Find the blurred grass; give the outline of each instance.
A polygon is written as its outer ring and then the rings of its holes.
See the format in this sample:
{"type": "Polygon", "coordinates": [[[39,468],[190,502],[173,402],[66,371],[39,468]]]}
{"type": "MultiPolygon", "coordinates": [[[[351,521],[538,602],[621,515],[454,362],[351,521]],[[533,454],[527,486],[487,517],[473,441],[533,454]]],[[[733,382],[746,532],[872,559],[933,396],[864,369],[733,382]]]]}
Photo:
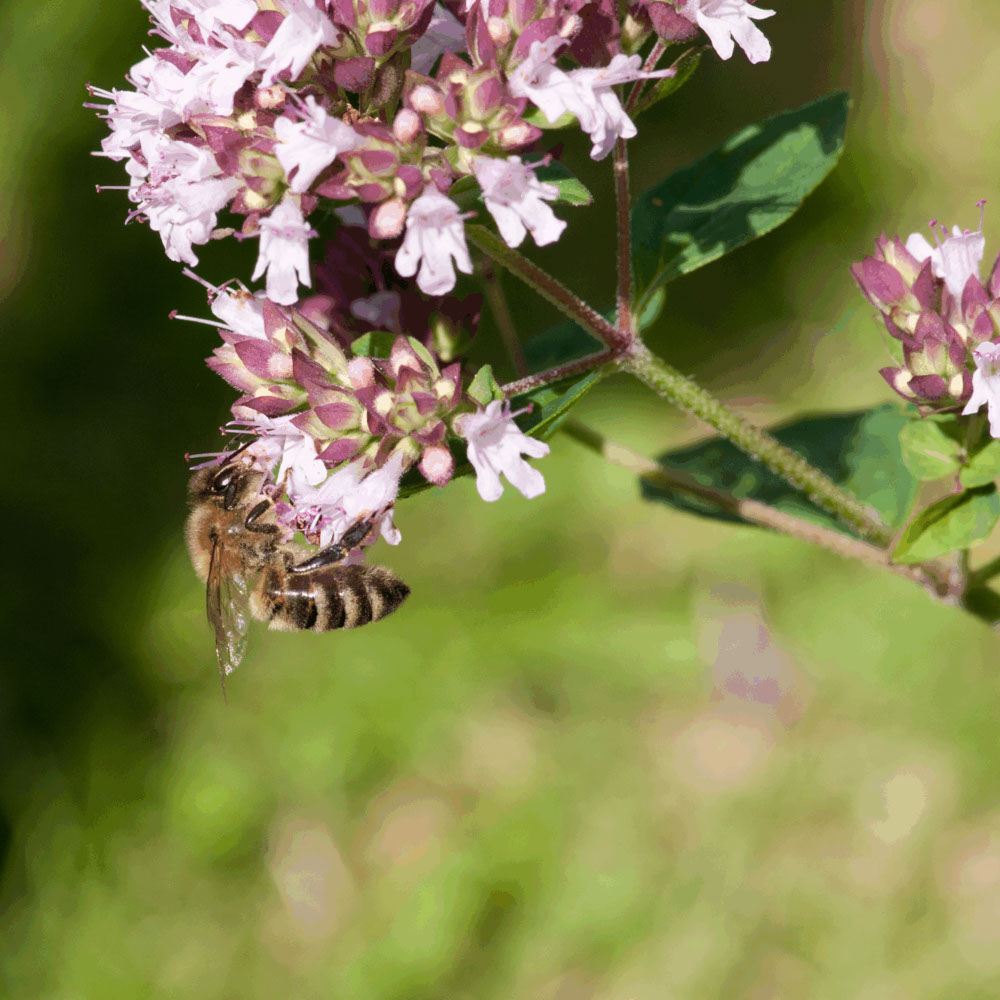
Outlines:
{"type": "MultiPolygon", "coordinates": [[[[9,636],[1,673],[0,995],[15,998],[297,998],[623,1000],[666,998],[990,998],[1000,995],[1000,837],[995,636],[901,582],[763,532],[696,521],[640,501],[630,476],[559,440],[545,463],[547,494],[484,506],[467,480],[401,506],[402,546],[380,554],[414,589],[402,612],[371,630],[327,637],[256,634],[249,658],[220,697],[201,594],[182,549],[184,451],[208,442],[228,403],[228,390],[200,365],[212,331],[168,323],[167,311],[199,312],[201,298],[142,226],[123,228],[124,198],[92,195],[94,183],[118,183],[119,168],[88,156],[102,130],[80,107],[84,79],[111,86],[137,56],[145,21],[137,3],[5,5],[5,150],[0,156],[8,410],[12,414],[5,607],[9,636]]],[[[845,84],[857,96],[851,147],[843,167],[785,228],[675,285],[654,346],[765,423],[803,410],[848,409],[889,398],[879,377],[880,337],[845,272],[880,228],[912,230],[932,215],[967,223],[996,172],[995,147],[972,128],[992,107],[990,86],[965,77],[967,64],[997,41],[984,1],[951,4],[953,34],[943,41],[933,4],[783,5],[766,25],[776,56],[766,67],[708,61],[696,81],[645,119],[633,151],[637,191],[751,120],[845,84]],[[931,59],[937,75],[933,101],[911,114],[931,59]]],[[[648,455],[695,439],[701,431],[637,387],[616,379],[583,403],[583,418],[648,455]]],[[[571,215],[577,258],[559,261],[564,275],[599,304],[613,297],[611,278],[591,262],[611,241],[605,163],[582,179],[600,194],[597,207],[571,215]]],[[[201,271],[215,280],[246,267],[212,246],[201,271]]],[[[512,303],[525,330],[544,322],[545,310],[521,294],[512,303]]]]}

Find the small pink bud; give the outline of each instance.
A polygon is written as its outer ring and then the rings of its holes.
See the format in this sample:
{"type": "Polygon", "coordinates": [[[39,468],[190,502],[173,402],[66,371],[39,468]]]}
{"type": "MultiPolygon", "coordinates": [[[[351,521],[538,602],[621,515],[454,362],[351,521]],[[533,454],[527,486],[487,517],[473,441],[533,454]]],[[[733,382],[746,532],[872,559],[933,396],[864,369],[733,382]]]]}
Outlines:
{"type": "Polygon", "coordinates": [[[254,101],[257,107],[266,110],[273,110],[283,105],[286,97],[286,92],[281,85],[276,84],[268,88],[255,90],[254,101]]]}
{"type": "Polygon", "coordinates": [[[392,50],[398,39],[400,33],[393,25],[384,23],[376,23],[370,27],[365,38],[365,48],[368,54],[378,58],[388,55],[392,50]]]}
{"type": "Polygon", "coordinates": [[[434,485],[444,486],[451,480],[455,466],[455,461],[449,449],[443,445],[435,445],[424,448],[418,468],[425,478],[434,485]]]}
{"type": "Polygon", "coordinates": [[[442,114],[444,110],[444,101],[442,95],[429,85],[420,84],[412,89],[409,94],[409,104],[416,112],[434,117],[442,114]]]}
{"type": "Polygon", "coordinates": [[[500,18],[496,17],[490,17],[487,22],[487,31],[492,41],[499,47],[505,47],[509,42],[511,38],[511,31],[507,22],[500,18]]]}
{"type": "Polygon", "coordinates": [[[369,234],[376,239],[391,239],[400,235],[403,230],[407,213],[407,204],[403,199],[396,197],[382,202],[372,213],[369,219],[369,234]]]}
{"type": "Polygon", "coordinates": [[[392,126],[393,135],[400,143],[409,144],[415,141],[422,132],[422,123],[419,115],[414,111],[404,107],[396,113],[392,126]]]}
{"type": "Polygon", "coordinates": [[[454,137],[458,145],[464,148],[477,148],[489,139],[489,132],[474,122],[465,122],[455,129],[454,137]]]}
{"type": "Polygon", "coordinates": [[[347,374],[352,387],[356,390],[374,385],[374,367],[370,358],[359,356],[350,360],[347,367],[347,374]]]}
{"type": "Polygon", "coordinates": [[[498,143],[504,150],[512,150],[520,148],[534,141],[540,136],[541,132],[537,127],[521,121],[500,130],[498,137],[498,143]]]}
{"type": "Polygon", "coordinates": [[[560,26],[559,33],[560,37],[568,39],[572,38],[580,32],[583,24],[582,20],[577,15],[569,15],[560,26]]]}

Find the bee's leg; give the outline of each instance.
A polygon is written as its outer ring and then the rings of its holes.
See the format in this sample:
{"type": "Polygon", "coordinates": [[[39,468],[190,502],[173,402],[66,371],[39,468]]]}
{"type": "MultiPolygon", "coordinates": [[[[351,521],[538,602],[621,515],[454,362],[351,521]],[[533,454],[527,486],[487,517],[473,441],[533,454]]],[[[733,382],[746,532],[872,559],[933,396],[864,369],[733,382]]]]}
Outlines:
{"type": "Polygon", "coordinates": [[[274,534],[278,533],[279,529],[277,525],[272,523],[259,523],[260,517],[264,515],[273,505],[270,500],[265,499],[261,501],[251,509],[246,518],[243,526],[248,530],[264,534],[274,534]]]}
{"type": "Polygon", "coordinates": [[[358,545],[371,533],[373,526],[373,519],[366,519],[352,526],[339,541],[323,549],[313,557],[290,568],[290,572],[297,573],[305,573],[342,562],[348,555],[352,549],[358,545]]]}

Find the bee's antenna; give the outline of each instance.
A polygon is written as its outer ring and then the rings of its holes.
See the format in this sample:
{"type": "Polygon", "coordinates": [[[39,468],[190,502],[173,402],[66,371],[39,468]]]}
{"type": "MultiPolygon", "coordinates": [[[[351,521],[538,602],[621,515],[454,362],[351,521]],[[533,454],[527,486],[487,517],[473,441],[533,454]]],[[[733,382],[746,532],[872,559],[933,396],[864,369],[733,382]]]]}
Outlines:
{"type": "Polygon", "coordinates": [[[258,439],[254,437],[226,456],[226,460],[231,460],[239,455],[254,443],[258,439]]]}

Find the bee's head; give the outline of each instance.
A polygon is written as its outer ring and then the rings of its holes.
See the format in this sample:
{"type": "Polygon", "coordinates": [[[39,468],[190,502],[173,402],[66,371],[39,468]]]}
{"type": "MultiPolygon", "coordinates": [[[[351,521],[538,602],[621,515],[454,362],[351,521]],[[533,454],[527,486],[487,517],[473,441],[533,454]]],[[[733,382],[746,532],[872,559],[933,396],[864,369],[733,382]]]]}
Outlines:
{"type": "Polygon", "coordinates": [[[221,464],[198,470],[190,479],[188,489],[189,495],[194,502],[209,501],[225,510],[233,510],[246,502],[250,495],[259,488],[263,474],[240,461],[228,461],[221,464]]]}

